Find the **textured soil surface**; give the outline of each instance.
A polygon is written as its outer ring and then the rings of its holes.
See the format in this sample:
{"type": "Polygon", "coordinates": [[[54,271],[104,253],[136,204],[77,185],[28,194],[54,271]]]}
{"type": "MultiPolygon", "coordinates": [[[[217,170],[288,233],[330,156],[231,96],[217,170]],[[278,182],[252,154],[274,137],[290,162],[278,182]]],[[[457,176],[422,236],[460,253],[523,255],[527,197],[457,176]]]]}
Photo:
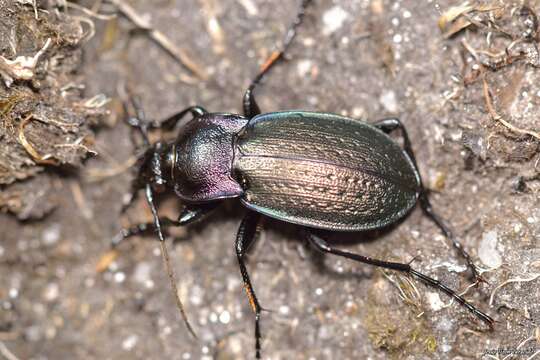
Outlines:
{"type": "MultiPolygon", "coordinates": [[[[0,111],[0,359],[254,359],[253,313],[244,294],[234,247],[236,232],[245,210],[235,201],[227,202],[201,224],[169,231],[169,248],[178,279],[179,292],[199,339],[193,339],[182,323],[171,292],[155,236],[135,237],[110,253],[110,240],[124,226],[152,219],[144,201],[138,201],[122,216],[120,210],[134,174],[129,168],[139,142],[125,123],[122,102],[127,89],[139,98],[149,120],[159,120],[195,103],[215,112],[241,112],[241,98],[253,75],[280,43],[298,8],[295,0],[183,0],[125,1],[83,1],[74,6],[37,1],[38,22],[31,1],[0,2],[2,58],[12,61],[18,56],[33,57],[51,37],[53,41],[39,59],[32,79],[17,78],[3,60],[0,111]],[[196,75],[151,39],[154,33],[137,28],[126,16],[126,4],[185,53],[200,70],[196,75]],[[19,26],[14,35],[9,33],[13,21],[19,26]]],[[[467,290],[465,297],[497,320],[493,331],[445,295],[408,277],[314,252],[303,240],[297,227],[266,219],[247,263],[262,307],[262,355],[263,359],[480,359],[540,358],[540,264],[540,76],[534,11],[540,11],[540,3],[529,1],[529,9],[492,0],[452,9],[459,1],[314,0],[284,63],[274,69],[257,93],[262,111],[293,109],[332,112],[368,121],[397,116],[407,127],[425,184],[430,188],[433,207],[450,225],[483,272],[487,282],[467,290]]],[[[405,262],[417,257],[412,266],[461,292],[471,283],[465,263],[430,220],[417,208],[397,226],[377,232],[330,236],[333,245],[376,258],[405,262]]],[[[164,197],[160,210],[173,218],[182,207],[177,199],[164,197]]]]}

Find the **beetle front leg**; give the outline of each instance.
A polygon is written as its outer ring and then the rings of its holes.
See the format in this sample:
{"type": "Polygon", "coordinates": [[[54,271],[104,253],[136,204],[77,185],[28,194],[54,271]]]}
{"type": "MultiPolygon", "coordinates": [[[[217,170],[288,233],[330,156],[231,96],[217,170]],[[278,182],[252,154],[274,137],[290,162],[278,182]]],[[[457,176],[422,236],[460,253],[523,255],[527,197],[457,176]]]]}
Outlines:
{"type": "MultiPolygon", "coordinates": [[[[218,203],[210,203],[208,204],[193,206],[186,206],[180,214],[177,220],[175,220],[165,217],[159,217],[160,226],[164,228],[174,226],[184,226],[200,220],[207,216],[211,212],[220,204],[218,203]]],[[[152,233],[156,233],[156,227],[154,222],[150,222],[146,223],[142,223],[123,229],[112,239],[111,243],[113,248],[118,247],[121,242],[126,239],[138,235],[152,233]]]]}
{"type": "Polygon", "coordinates": [[[268,59],[262,66],[260,71],[252,81],[245,93],[243,99],[243,103],[244,115],[249,119],[261,113],[261,111],[254,97],[254,91],[260,82],[273,66],[283,59],[285,54],[296,35],[297,29],[301,24],[307,7],[313,0],[302,0],[299,10],[293,23],[287,31],[281,50],[273,52],[268,59]]]}
{"type": "Polygon", "coordinates": [[[262,308],[261,307],[252,286],[248,272],[244,262],[246,252],[252,243],[255,237],[257,225],[260,218],[260,214],[253,212],[249,212],[242,221],[238,231],[235,246],[240,270],[243,280],[244,287],[250,304],[255,314],[255,337],[256,359],[260,359],[260,353],[261,347],[260,342],[261,338],[260,327],[260,316],[262,308]]]}
{"type": "Polygon", "coordinates": [[[463,245],[457,240],[447,224],[442,219],[433,209],[428,196],[428,192],[423,184],[413,150],[406,129],[399,119],[395,118],[391,118],[381,120],[373,124],[375,126],[384,132],[388,134],[397,129],[400,129],[403,141],[403,146],[405,154],[409,157],[414,166],[416,174],[420,182],[419,199],[420,205],[423,211],[436,225],[440,229],[447,239],[451,241],[453,246],[465,260],[470,269],[475,282],[483,282],[485,281],[480,274],[469,253],[465,250],[463,245]]]}
{"type": "Polygon", "coordinates": [[[426,284],[442,291],[454,299],[467,309],[477,317],[486,323],[492,328],[494,321],[491,317],[478,309],[454,291],[439,281],[421,273],[415,270],[408,264],[383,261],[341,250],[331,247],[325,240],[318,236],[308,232],[308,241],[320,251],[324,253],[328,253],[346,258],[351,260],[397,271],[404,272],[412,275],[426,284]]]}
{"type": "Polygon", "coordinates": [[[172,115],[163,121],[161,123],[160,127],[167,129],[171,129],[175,128],[177,124],[181,119],[185,117],[186,114],[190,113],[194,118],[199,117],[207,113],[207,112],[203,107],[199,106],[191,106],[177,113],[172,115]]]}

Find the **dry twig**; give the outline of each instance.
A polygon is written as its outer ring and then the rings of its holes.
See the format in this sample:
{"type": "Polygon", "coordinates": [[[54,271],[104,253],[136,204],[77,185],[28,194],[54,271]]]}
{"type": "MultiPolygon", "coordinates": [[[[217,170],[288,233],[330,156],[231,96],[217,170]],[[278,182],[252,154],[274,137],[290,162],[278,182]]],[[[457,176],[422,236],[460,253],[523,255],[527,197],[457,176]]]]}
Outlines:
{"type": "Polygon", "coordinates": [[[108,0],[117,7],[120,12],[138,27],[147,31],[150,37],[175,58],[178,62],[189,70],[199,78],[203,80],[207,80],[208,76],[203,68],[188,56],[187,52],[183,49],[178,47],[172,42],[160,31],[152,28],[150,22],[136,12],[134,8],[129,5],[123,0],[108,0]]]}
{"type": "Polygon", "coordinates": [[[522,282],[530,282],[540,278],[540,272],[539,274],[535,274],[529,278],[518,278],[510,279],[498,285],[491,293],[489,302],[490,306],[492,305],[494,300],[495,294],[499,289],[511,283],[522,282]]]}
{"type": "Polygon", "coordinates": [[[116,14],[101,14],[96,11],[87,8],[72,2],[66,1],[66,7],[75,9],[80,11],[87,15],[95,18],[101,20],[111,20],[116,18],[116,14]]]}
{"type": "Polygon", "coordinates": [[[4,356],[7,360],[19,360],[19,358],[10,351],[1,340],[0,343],[0,354],[4,356]]]}
{"type": "Polygon", "coordinates": [[[483,92],[488,112],[493,119],[499,122],[511,131],[517,133],[531,136],[539,140],[540,140],[540,134],[534,131],[526,129],[522,129],[515,126],[506,121],[503,117],[498,114],[495,109],[493,104],[487,81],[484,74],[483,81],[483,92]]]}

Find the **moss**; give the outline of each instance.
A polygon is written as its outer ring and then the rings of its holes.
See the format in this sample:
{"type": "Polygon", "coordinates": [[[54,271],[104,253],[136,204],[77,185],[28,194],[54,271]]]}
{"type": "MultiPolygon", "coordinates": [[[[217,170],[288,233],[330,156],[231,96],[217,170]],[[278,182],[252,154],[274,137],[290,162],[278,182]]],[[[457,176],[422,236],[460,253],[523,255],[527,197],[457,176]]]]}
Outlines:
{"type": "MultiPolygon", "coordinates": [[[[398,297],[396,288],[387,280],[381,277],[373,283],[369,291],[366,305],[367,314],[364,320],[364,324],[368,332],[369,338],[374,348],[386,351],[391,358],[400,359],[407,355],[432,354],[436,351],[437,342],[428,323],[423,316],[418,316],[422,311],[416,301],[408,297],[405,301],[398,297]]],[[[405,293],[409,282],[402,281],[396,281],[405,293]]]]}
{"type": "Polygon", "coordinates": [[[437,349],[437,341],[435,337],[433,336],[428,336],[425,341],[426,346],[426,350],[431,353],[434,353],[437,349]]]}

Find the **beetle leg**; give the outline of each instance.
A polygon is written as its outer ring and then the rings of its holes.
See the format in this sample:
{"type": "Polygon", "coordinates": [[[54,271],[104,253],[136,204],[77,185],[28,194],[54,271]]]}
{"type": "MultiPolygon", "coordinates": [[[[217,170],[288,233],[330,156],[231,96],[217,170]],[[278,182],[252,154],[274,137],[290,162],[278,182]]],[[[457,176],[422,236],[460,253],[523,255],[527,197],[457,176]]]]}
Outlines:
{"type": "Polygon", "coordinates": [[[452,232],[439,215],[435,213],[430,202],[426,191],[422,192],[419,197],[421,207],[426,215],[438,226],[446,237],[451,240],[454,247],[465,260],[466,260],[467,264],[471,271],[473,277],[476,282],[487,282],[480,274],[469,253],[465,250],[463,246],[454,236],[452,232]]]}
{"type": "MultiPolygon", "coordinates": [[[[113,238],[110,245],[114,248],[118,247],[121,242],[126,239],[138,235],[145,234],[156,231],[156,228],[154,222],[150,222],[146,223],[142,223],[131,226],[128,228],[124,228],[115,236],[113,238]]],[[[169,218],[164,217],[160,217],[159,220],[162,227],[166,227],[170,226],[177,225],[177,222],[169,218]]]]}
{"type": "Polygon", "coordinates": [[[249,212],[242,221],[238,231],[235,245],[240,271],[243,279],[244,287],[248,297],[249,302],[255,314],[255,336],[256,358],[260,360],[260,352],[261,348],[260,343],[261,336],[260,331],[260,316],[262,308],[261,307],[252,286],[248,272],[244,262],[244,258],[247,250],[253,242],[256,232],[257,225],[260,217],[259,213],[249,212]]]}
{"type": "MultiPolygon", "coordinates": [[[[219,202],[214,202],[212,203],[194,206],[186,206],[179,216],[177,220],[175,220],[165,217],[159,217],[159,221],[162,228],[173,226],[184,226],[200,220],[204,218],[220,204],[219,202]]],[[[154,222],[149,223],[141,223],[121,230],[112,240],[112,247],[115,248],[124,240],[130,237],[157,231],[154,222]]]]}
{"type": "Polygon", "coordinates": [[[261,113],[260,109],[254,97],[254,91],[257,86],[264,77],[276,63],[283,59],[285,54],[296,35],[297,29],[302,23],[306,8],[310,4],[312,0],[302,0],[299,10],[294,21],[287,31],[283,43],[281,50],[275,51],[271,54],[269,58],[262,66],[260,71],[252,81],[244,95],[243,102],[244,115],[249,119],[261,113]]]}
{"type": "Polygon", "coordinates": [[[172,115],[163,121],[161,123],[160,127],[167,129],[171,129],[175,128],[177,124],[187,113],[191,113],[194,118],[199,117],[207,113],[205,109],[200,106],[191,106],[177,113],[172,115]]]}
{"type": "Polygon", "coordinates": [[[403,141],[403,147],[405,152],[408,156],[413,162],[417,169],[416,161],[408,135],[408,134],[404,126],[400,120],[396,118],[387,118],[389,119],[384,119],[377,121],[372,125],[376,127],[387,134],[389,134],[395,130],[400,128],[403,141]]]}
{"type": "Polygon", "coordinates": [[[415,171],[420,182],[419,199],[420,205],[425,214],[432,220],[445,236],[447,238],[452,242],[453,246],[466,261],[475,281],[478,282],[486,282],[480,275],[476,266],[472,260],[470,254],[466,251],[461,243],[457,240],[448,226],[442,219],[433,209],[428,197],[428,192],[422,182],[415,157],[406,129],[399,119],[395,118],[390,118],[381,120],[373,124],[375,126],[384,132],[389,133],[399,128],[402,134],[404,151],[411,160],[415,168],[415,171]]]}
{"type": "MultiPolygon", "coordinates": [[[[148,130],[154,128],[164,128],[168,130],[173,129],[176,125],[187,113],[191,113],[193,117],[202,116],[208,112],[201,106],[191,106],[177,113],[172,115],[159,123],[145,121],[146,119],[144,112],[140,103],[140,99],[134,96],[130,97],[130,98],[131,105],[136,115],[128,118],[127,119],[128,124],[140,131],[146,147],[150,145],[148,133],[148,130]]],[[[128,105],[124,102],[124,109],[127,114],[128,112],[128,105]]]]}
{"type": "Polygon", "coordinates": [[[329,253],[359,262],[393,270],[404,272],[412,275],[428,285],[438,289],[453,298],[477,317],[486,323],[491,327],[493,326],[494,320],[488,315],[478,309],[454,291],[439,281],[421,273],[415,270],[408,264],[383,261],[341,250],[331,247],[326,241],[318,236],[308,232],[308,241],[312,244],[320,251],[324,253],[329,253]]]}

